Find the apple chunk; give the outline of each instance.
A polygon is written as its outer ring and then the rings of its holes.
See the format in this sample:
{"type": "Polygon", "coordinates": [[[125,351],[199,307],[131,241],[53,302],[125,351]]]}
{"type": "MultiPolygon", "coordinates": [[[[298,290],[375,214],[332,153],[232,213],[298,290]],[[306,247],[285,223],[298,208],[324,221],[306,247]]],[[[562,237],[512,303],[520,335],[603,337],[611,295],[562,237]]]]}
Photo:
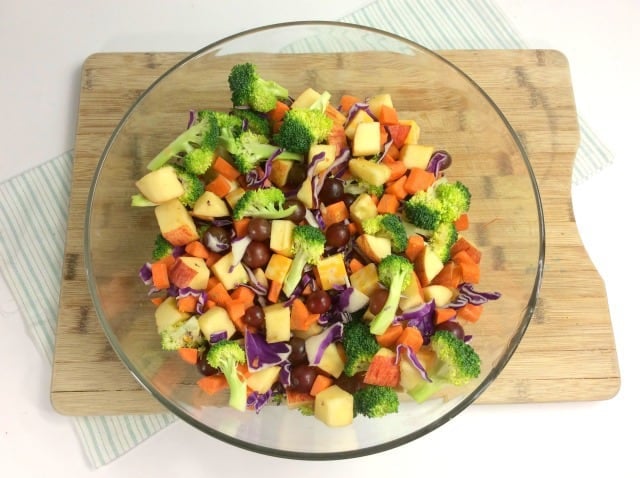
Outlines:
{"type": "Polygon", "coordinates": [[[203,258],[194,257],[180,257],[172,267],[170,271],[169,276],[171,283],[180,288],[189,287],[193,289],[200,290],[206,290],[210,272],[203,258]]]}
{"type": "Polygon", "coordinates": [[[155,207],[155,214],[161,233],[166,240],[175,246],[185,245],[199,238],[195,223],[187,210],[178,199],[173,199],[155,207]]]}
{"type": "Polygon", "coordinates": [[[428,285],[439,272],[443,269],[444,265],[438,256],[433,252],[429,246],[427,246],[417,255],[415,262],[415,271],[422,285],[428,285]]]}
{"type": "Polygon", "coordinates": [[[225,201],[211,191],[205,191],[195,202],[192,209],[192,216],[205,220],[210,220],[221,217],[230,216],[230,211],[225,201]]]}
{"type": "Polygon", "coordinates": [[[154,203],[159,204],[179,197],[184,193],[184,189],[173,167],[166,166],[146,174],[135,183],[137,188],[141,194],[154,203]]]}

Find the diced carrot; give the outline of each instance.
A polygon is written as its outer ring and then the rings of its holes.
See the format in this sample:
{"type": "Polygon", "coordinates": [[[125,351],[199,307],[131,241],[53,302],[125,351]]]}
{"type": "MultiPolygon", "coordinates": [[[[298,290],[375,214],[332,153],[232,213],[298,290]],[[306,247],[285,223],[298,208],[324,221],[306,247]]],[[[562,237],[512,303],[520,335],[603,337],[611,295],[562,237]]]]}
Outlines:
{"type": "Polygon", "coordinates": [[[175,263],[177,259],[172,255],[171,254],[169,255],[164,257],[155,262],[161,262],[166,264],[169,271],[171,268],[175,263]]]}
{"type": "Polygon", "coordinates": [[[207,299],[204,305],[204,311],[206,311],[216,306],[218,304],[214,301],[215,300],[207,299]]]}
{"type": "Polygon", "coordinates": [[[379,136],[380,136],[379,142],[381,149],[382,149],[384,145],[387,141],[389,138],[389,134],[383,124],[380,124],[379,128],[380,132],[379,136]]]}
{"type": "Polygon", "coordinates": [[[208,257],[204,260],[208,268],[212,268],[210,267],[217,262],[222,256],[222,254],[209,251],[208,257]]]}
{"type": "Polygon", "coordinates": [[[460,268],[462,281],[477,284],[480,280],[480,267],[464,249],[455,254],[452,259],[460,268]]]}
{"type": "Polygon", "coordinates": [[[417,257],[424,248],[426,243],[424,239],[421,235],[413,234],[408,237],[407,246],[405,254],[410,261],[413,262],[415,261],[417,257]]]}
{"type": "Polygon", "coordinates": [[[183,347],[178,349],[178,353],[181,359],[188,363],[192,365],[196,365],[198,360],[198,348],[191,348],[183,347]]]}
{"type": "Polygon", "coordinates": [[[399,180],[403,178],[407,170],[406,165],[401,161],[390,158],[390,160],[383,162],[391,169],[391,174],[386,182],[389,183],[399,180]]]}
{"type": "Polygon", "coordinates": [[[209,395],[213,395],[218,392],[227,388],[228,388],[228,383],[224,375],[220,374],[213,374],[215,375],[205,376],[199,379],[196,383],[205,393],[209,395]]]}
{"type": "MultiPolygon", "coordinates": [[[[403,200],[407,196],[407,192],[404,186],[408,178],[404,175],[401,175],[399,178],[390,184],[385,188],[385,194],[391,194],[395,196],[399,200],[403,200]]],[[[400,163],[399,161],[395,163],[400,163]]]]}
{"type": "Polygon", "coordinates": [[[343,95],[340,100],[340,110],[345,113],[345,114],[349,112],[353,105],[359,101],[360,100],[356,97],[351,95],[343,95]]]}
{"type": "Polygon", "coordinates": [[[449,320],[456,316],[456,310],[451,308],[436,308],[434,321],[436,325],[440,324],[449,320]]]}
{"type": "Polygon", "coordinates": [[[266,114],[267,118],[272,122],[279,122],[283,120],[285,115],[290,108],[287,104],[281,101],[277,101],[275,108],[270,111],[266,114]]]}
{"type": "Polygon", "coordinates": [[[459,319],[463,319],[469,322],[477,322],[481,315],[483,311],[483,305],[476,305],[468,303],[462,307],[458,309],[457,316],[459,319]]]}
{"type": "Polygon", "coordinates": [[[368,368],[363,379],[364,384],[391,387],[395,387],[399,385],[400,381],[400,369],[399,364],[396,364],[395,356],[375,355],[368,368]]]}
{"type": "Polygon", "coordinates": [[[240,173],[233,165],[226,160],[220,156],[218,156],[215,161],[213,165],[213,170],[217,172],[225,177],[231,181],[233,181],[239,177],[240,173]]]}
{"type": "Polygon", "coordinates": [[[315,397],[318,393],[332,385],[335,381],[330,377],[325,375],[319,374],[315,378],[309,393],[311,396],[315,397]]]}
{"type": "Polygon", "coordinates": [[[189,295],[184,297],[177,299],[177,307],[180,312],[191,313],[195,313],[198,299],[196,296],[189,295]]]}
{"type": "Polygon", "coordinates": [[[377,343],[383,347],[392,348],[396,342],[398,338],[402,333],[403,329],[403,325],[397,324],[388,327],[386,331],[382,334],[375,336],[377,343]]]}
{"type": "Polygon", "coordinates": [[[283,284],[280,282],[272,279],[268,291],[267,300],[273,303],[277,303],[279,300],[279,296],[282,289],[283,284]]]}
{"type": "Polygon", "coordinates": [[[467,213],[462,213],[459,218],[454,221],[454,225],[456,229],[458,232],[467,230],[469,227],[469,218],[467,213]]]}
{"type": "Polygon", "coordinates": [[[231,300],[225,304],[225,308],[230,318],[237,330],[244,334],[245,329],[246,325],[245,321],[243,320],[245,312],[245,304],[238,300],[231,300]]]}
{"type": "Polygon", "coordinates": [[[231,184],[229,180],[220,174],[205,186],[206,190],[213,193],[222,198],[226,196],[231,190],[231,184]]]}
{"type": "Polygon", "coordinates": [[[297,298],[293,300],[291,305],[290,326],[292,330],[305,331],[309,329],[319,318],[321,314],[312,314],[301,299],[297,298]]]}
{"type": "Polygon", "coordinates": [[[448,261],[444,266],[442,270],[431,280],[430,285],[441,285],[452,288],[456,288],[460,283],[462,279],[461,274],[460,268],[457,264],[452,261],[448,261]]]}
{"type": "Polygon", "coordinates": [[[249,287],[240,286],[235,289],[230,295],[234,301],[239,301],[243,303],[245,307],[245,309],[253,305],[255,297],[255,293],[249,287]]]}
{"type": "Polygon", "coordinates": [[[248,233],[248,226],[251,219],[249,218],[242,218],[244,219],[234,220],[233,223],[233,227],[238,238],[242,238],[246,236],[248,233]]]}
{"type": "Polygon", "coordinates": [[[201,258],[206,260],[209,255],[209,250],[199,241],[193,241],[185,246],[185,252],[191,256],[201,258]]]}
{"type": "Polygon", "coordinates": [[[397,161],[400,156],[400,151],[398,147],[393,143],[392,143],[387,151],[385,158],[390,158],[397,161]]]}
{"type": "Polygon", "coordinates": [[[164,297],[153,297],[155,298],[151,298],[150,300],[155,306],[159,306],[165,299],[164,297]]]}
{"type": "Polygon", "coordinates": [[[389,125],[398,124],[398,115],[396,109],[390,106],[383,104],[380,109],[378,116],[378,121],[383,125],[389,125]]]}
{"type": "Polygon", "coordinates": [[[349,210],[346,205],[344,201],[338,201],[327,206],[321,211],[323,219],[327,228],[336,223],[340,223],[349,218],[349,210]]]}
{"type": "Polygon", "coordinates": [[[476,263],[480,263],[482,255],[481,251],[468,240],[462,236],[459,236],[457,240],[452,247],[450,253],[453,256],[462,250],[466,251],[469,255],[476,263]]]}
{"type": "Polygon", "coordinates": [[[373,203],[377,206],[379,202],[380,198],[376,195],[370,195],[371,198],[373,203]]]}
{"type": "Polygon", "coordinates": [[[220,282],[208,291],[208,296],[213,300],[220,306],[225,307],[228,303],[232,301],[231,297],[221,282],[220,282]]]}
{"type": "Polygon", "coordinates": [[[170,283],[168,269],[167,265],[163,262],[155,262],[151,264],[152,280],[153,285],[158,289],[166,289],[170,287],[170,283]]]}
{"type": "Polygon", "coordinates": [[[408,194],[414,194],[420,191],[426,191],[435,181],[435,176],[433,173],[420,168],[411,168],[405,184],[405,188],[408,194]]]}
{"type": "Polygon", "coordinates": [[[392,213],[396,213],[399,207],[399,201],[395,195],[384,193],[380,199],[377,205],[377,210],[379,214],[392,213]]]}
{"type": "Polygon", "coordinates": [[[350,236],[355,236],[356,233],[358,233],[358,225],[355,223],[351,222],[347,225],[349,232],[350,236]]]}
{"type": "Polygon", "coordinates": [[[214,288],[216,285],[220,283],[220,280],[216,277],[212,275],[211,275],[208,280],[206,290],[208,291],[207,292],[214,288]]]}
{"type": "Polygon", "coordinates": [[[358,259],[354,258],[352,258],[349,263],[349,268],[352,274],[363,268],[365,266],[358,259]]]}
{"type": "Polygon", "coordinates": [[[347,147],[348,145],[347,137],[345,131],[344,126],[340,125],[334,123],[334,124],[327,138],[327,144],[336,146],[338,152],[347,147]]]}
{"type": "Polygon", "coordinates": [[[346,121],[346,116],[331,104],[328,104],[325,110],[325,115],[333,121],[334,125],[343,126],[346,121]]]}
{"type": "Polygon", "coordinates": [[[408,326],[404,328],[401,334],[398,338],[396,344],[404,344],[410,348],[416,353],[424,343],[424,339],[420,330],[412,326],[408,326]]]}
{"type": "Polygon", "coordinates": [[[274,121],[276,122],[272,122],[272,124],[271,129],[273,134],[274,134],[278,133],[283,123],[283,121],[274,121]]]}

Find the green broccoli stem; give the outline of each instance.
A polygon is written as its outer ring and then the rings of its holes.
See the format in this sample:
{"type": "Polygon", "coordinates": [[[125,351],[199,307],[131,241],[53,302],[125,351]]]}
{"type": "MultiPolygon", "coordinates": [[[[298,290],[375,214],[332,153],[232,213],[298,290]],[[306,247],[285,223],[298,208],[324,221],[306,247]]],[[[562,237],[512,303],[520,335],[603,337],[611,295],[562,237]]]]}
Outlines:
{"type": "MultiPolygon", "coordinates": [[[[279,149],[282,149],[275,146],[268,144],[255,143],[250,146],[250,151],[257,156],[263,158],[267,159],[279,149]]],[[[279,155],[278,153],[277,159],[297,161],[302,161],[305,157],[301,154],[283,150],[279,155]]]]}
{"type": "Polygon", "coordinates": [[[141,194],[135,194],[131,196],[131,206],[134,207],[150,207],[157,206],[157,204],[151,201],[145,197],[141,194]]]}
{"type": "Polygon", "coordinates": [[[384,306],[381,310],[370,323],[370,332],[375,335],[379,335],[384,333],[394,320],[396,311],[400,301],[402,289],[402,284],[404,275],[399,275],[394,277],[388,290],[388,296],[384,306]]]}
{"type": "Polygon", "coordinates": [[[188,153],[194,149],[190,143],[201,133],[208,124],[202,120],[183,132],[168,145],[148,163],[147,168],[152,171],[158,169],[180,153],[184,152],[188,153]]]}
{"type": "Polygon", "coordinates": [[[300,281],[309,256],[300,250],[294,257],[288,272],[284,280],[282,290],[287,297],[291,295],[300,281]]]}
{"type": "Polygon", "coordinates": [[[262,78],[257,78],[257,84],[260,88],[278,98],[287,98],[289,94],[288,90],[277,83],[270,80],[266,80],[262,78]]]}
{"type": "Polygon", "coordinates": [[[240,411],[245,411],[246,407],[247,395],[246,397],[247,387],[246,382],[240,378],[239,373],[236,368],[235,364],[226,364],[220,368],[225,377],[229,386],[229,390],[230,394],[229,399],[229,406],[240,411]]]}
{"type": "Polygon", "coordinates": [[[447,382],[439,379],[430,377],[432,381],[424,381],[417,385],[412,389],[407,391],[408,395],[417,403],[421,403],[425,401],[430,398],[447,384],[447,382]]]}

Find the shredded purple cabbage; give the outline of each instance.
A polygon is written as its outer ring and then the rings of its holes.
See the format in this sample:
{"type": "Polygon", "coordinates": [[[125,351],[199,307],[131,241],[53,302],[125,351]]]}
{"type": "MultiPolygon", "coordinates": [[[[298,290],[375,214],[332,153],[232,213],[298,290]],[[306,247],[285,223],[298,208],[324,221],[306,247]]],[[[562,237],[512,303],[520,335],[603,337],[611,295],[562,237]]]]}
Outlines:
{"type": "Polygon", "coordinates": [[[194,110],[189,110],[189,117],[186,130],[187,129],[189,129],[195,123],[196,117],[196,111],[194,110]]]}
{"type": "Polygon", "coordinates": [[[473,285],[465,282],[461,284],[458,288],[459,293],[454,301],[450,302],[447,307],[458,309],[469,303],[476,305],[481,305],[491,300],[498,300],[502,295],[498,292],[481,292],[475,291],[473,285]]]}
{"type": "Polygon", "coordinates": [[[282,364],[279,375],[278,379],[279,383],[286,387],[290,386],[292,382],[291,381],[291,364],[288,360],[282,364]]]}
{"type": "Polygon", "coordinates": [[[183,255],[184,255],[186,247],[187,246],[175,246],[172,251],[172,256],[175,258],[177,258],[183,255]]]}
{"type": "Polygon", "coordinates": [[[426,341],[435,332],[435,328],[433,320],[435,315],[435,300],[430,301],[419,306],[403,312],[402,319],[407,320],[407,326],[411,326],[416,328],[419,330],[426,341]]]}
{"type": "Polygon", "coordinates": [[[229,272],[232,272],[240,263],[247,249],[251,242],[251,238],[248,236],[244,236],[243,238],[235,239],[231,242],[232,263],[229,269],[229,272]]]}
{"type": "Polygon", "coordinates": [[[358,112],[362,110],[366,112],[374,121],[378,121],[378,119],[375,115],[371,110],[368,103],[364,102],[356,102],[350,109],[347,115],[347,120],[345,124],[351,121],[358,112]]]}
{"type": "Polygon", "coordinates": [[[210,335],[209,342],[212,344],[219,342],[219,341],[227,339],[227,334],[226,330],[222,330],[224,331],[215,332],[210,335]]]}
{"type": "Polygon", "coordinates": [[[399,344],[396,348],[396,355],[395,364],[399,364],[403,352],[406,354],[407,358],[412,365],[420,374],[423,379],[431,382],[431,381],[427,374],[426,370],[420,362],[417,356],[413,350],[408,346],[404,344],[399,344]]]}
{"type": "Polygon", "coordinates": [[[204,245],[210,250],[214,252],[219,253],[227,251],[232,246],[226,241],[222,241],[217,237],[213,234],[204,234],[204,245]]]}
{"type": "Polygon", "coordinates": [[[255,372],[269,366],[279,365],[286,361],[291,351],[291,346],[285,342],[268,343],[264,337],[258,333],[252,333],[246,330],[245,339],[245,348],[247,359],[248,369],[255,372]]]}
{"type": "Polygon", "coordinates": [[[212,225],[218,227],[228,227],[233,225],[233,221],[231,219],[223,218],[217,218],[212,220],[212,225]]]}
{"type": "Polygon", "coordinates": [[[274,160],[284,151],[281,149],[277,149],[266,161],[263,167],[263,171],[261,176],[257,169],[253,169],[245,175],[248,187],[263,187],[267,181],[271,173],[274,160]]]}
{"type": "Polygon", "coordinates": [[[319,341],[319,345],[317,353],[314,357],[309,357],[309,364],[312,366],[316,366],[320,363],[322,356],[329,345],[334,342],[342,338],[343,330],[343,323],[337,322],[328,327],[321,333],[306,340],[310,340],[319,341]]]}
{"type": "Polygon", "coordinates": [[[190,287],[179,288],[172,286],[167,290],[168,296],[173,296],[177,299],[184,298],[188,296],[193,296],[197,298],[196,311],[198,314],[202,314],[207,300],[207,295],[206,291],[197,289],[190,288],[190,287]]]}
{"type": "Polygon", "coordinates": [[[257,415],[263,407],[268,403],[271,398],[273,393],[272,390],[269,390],[265,393],[260,393],[253,391],[247,398],[247,406],[254,408],[257,415]]]}
{"type": "Polygon", "coordinates": [[[240,284],[240,285],[248,288],[259,296],[266,296],[268,292],[267,287],[260,283],[257,278],[255,274],[251,268],[243,264],[246,271],[249,279],[249,283],[244,284],[240,284]]]}
{"type": "Polygon", "coordinates": [[[310,270],[302,274],[302,276],[300,281],[295,288],[288,299],[284,302],[284,306],[288,307],[291,306],[294,300],[302,295],[302,293],[306,287],[308,285],[313,282],[313,275],[310,270]]]}
{"type": "Polygon", "coordinates": [[[152,275],[151,264],[147,262],[139,269],[139,274],[138,272],[139,277],[145,285],[150,286],[151,286],[153,282],[152,279],[152,275]]]}
{"type": "Polygon", "coordinates": [[[393,143],[393,139],[389,129],[387,125],[385,125],[384,128],[388,135],[388,138],[385,142],[383,146],[383,150],[376,162],[379,163],[385,158],[389,151],[393,143]]]}

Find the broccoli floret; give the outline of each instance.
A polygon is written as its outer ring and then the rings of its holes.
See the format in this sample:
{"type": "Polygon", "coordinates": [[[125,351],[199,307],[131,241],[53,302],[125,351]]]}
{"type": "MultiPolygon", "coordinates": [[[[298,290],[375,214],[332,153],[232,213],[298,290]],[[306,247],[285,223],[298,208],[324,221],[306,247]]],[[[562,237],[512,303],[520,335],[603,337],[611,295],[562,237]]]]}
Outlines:
{"type": "Polygon", "coordinates": [[[413,195],[404,205],[403,212],[409,222],[418,227],[428,231],[434,231],[442,219],[440,203],[436,198],[432,188],[426,191],[420,191],[413,195]]]}
{"type": "Polygon", "coordinates": [[[391,241],[391,248],[393,253],[402,253],[406,250],[408,240],[407,233],[402,222],[398,216],[394,214],[389,213],[381,214],[372,218],[365,219],[362,224],[363,231],[367,234],[387,238],[391,241]]]}
{"type": "Polygon", "coordinates": [[[379,280],[384,286],[388,288],[388,294],[387,299],[383,307],[370,323],[370,330],[372,334],[378,335],[383,334],[395,318],[395,314],[401,298],[401,294],[410,283],[410,274],[413,269],[413,265],[406,257],[390,254],[382,259],[378,266],[378,276],[379,280]]]}
{"type": "Polygon", "coordinates": [[[368,325],[359,319],[352,319],[344,324],[342,342],[346,357],[346,361],[344,369],[344,374],[351,377],[357,373],[366,370],[380,348],[380,346],[370,331],[368,325]]]}
{"type": "Polygon", "coordinates": [[[275,108],[276,104],[279,99],[284,99],[288,98],[288,90],[274,81],[263,79],[257,71],[256,65],[251,63],[236,64],[231,70],[228,79],[229,86],[232,94],[231,101],[234,106],[249,106],[256,111],[265,113],[275,108]]]}
{"type": "Polygon", "coordinates": [[[301,279],[304,269],[307,264],[316,264],[319,260],[324,252],[326,238],[323,232],[319,229],[309,225],[301,225],[294,227],[292,235],[292,250],[294,257],[289,269],[284,279],[282,290],[288,298],[289,297],[301,279]]]}
{"type": "Polygon", "coordinates": [[[285,195],[280,189],[273,187],[246,191],[243,195],[242,195],[233,208],[233,219],[238,220],[247,217],[256,217],[268,219],[279,219],[288,217],[296,210],[297,206],[293,205],[284,209],[285,195]]]}
{"type": "Polygon", "coordinates": [[[357,390],[353,395],[354,403],[354,416],[359,415],[363,415],[370,418],[378,418],[390,414],[399,412],[399,398],[394,388],[382,386],[370,385],[357,390]]]}
{"type": "Polygon", "coordinates": [[[196,175],[203,175],[212,165],[214,157],[214,152],[206,148],[199,148],[191,151],[184,157],[183,162],[184,168],[189,172],[196,175]]]}
{"type": "Polygon", "coordinates": [[[334,122],[319,109],[308,109],[296,108],[288,111],[285,115],[281,126],[274,138],[274,143],[286,150],[302,154],[307,154],[312,145],[325,141],[332,129],[334,122]]]}
{"type": "Polygon", "coordinates": [[[200,330],[198,319],[194,316],[184,321],[180,321],[161,331],[161,343],[162,349],[167,351],[176,350],[180,348],[197,348],[202,344],[203,340],[200,330]]]}
{"type": "Polygon", "coordinates": [[[155,239],[153,248],[152,253],[152,257],[153,261],[157,261],[165,258],[173,254],[173,245],[168,241],[160,234],[158,234],[155,239]]]}
{"type": "Polygon", "coordinates": [[[453,222],[443,222],[438,225],[436,229],[428,240],[428,242],[432,250],[440,259],[444,264],[450,259],[450,252],[452,247],[459,237],[453,222]]]}
{"type": "Polygon", "coordinates": [[[184,192],[178,199],[182,204],[191,208],[198,198],[204,193],[205,189],[204,185],[198,176],[188,171],[184,168],[173,164],[173,167],[179,180],[183,187],[184,192]]]}
{"type": "Polygon", "coordinates": [[[229,402],[229,406],[238,410],[242,411],[246,410],[247,393],[247,387],[246,383],[240,376],[237,366],[246,362],[246,356],[244,351],[238,342],[226,339],[223,339],[211,345],[206,358],[209,365],[220,370],[224,375],[227,380],[230,392],[229,402]]]}
{"type": "Polygon", "coordinates": [[[458,181],[452,183],[446,181],[438,184],[435,189],[435,195],[440,205],[440,212],[443,221],[451,222],[457,220],[461,214],[468,212],[470,206],[471,196],[470,192],[464,184],[458,181]]]}
{"type": "MultiPolygon", "coordinates": [[[[224,136],[221,137],[221,145],[231,154],[234,165],[241,173],[245,174],[254,169],[260,164],[260,162],[269,158],[281,148],[269,144],[269,139],[265,136],[248,130],[241,133],[236,137],[224,136]]],[[[302,160],[303,156],[299,154],[283,151],[276,157],[286,160],[302,160]]]]}
{"type": "Polygon", "coordinates": [[[430,345],[435,354],[436,360],[433,368],[429,373],[429,381],[424,381],[408,392],[416,401],[421,402],[427,399],[446,385],[463,386],[479,376],[481,371],[481,363],[480,358],[473,347],[458,338],[452,333],[448,331],[437,331],[430,339],[430,345]]]}
{"type": "Polygon", "coordinates": [[[345,181],[344,188],[344,192],[347,193],[357,195],[364,193],[381,197],[384,192],[384,185],[373,185],[365,182],[359,179],[353,179],[345,181]]]}
{"type": "Polygon", "coordinates": [[[188,154],[195,149],[202,148],[213,151],[216,148],[220,131],[220,126],[215,112],[208,110],[202,110],[197,113],[197,119],[188,129],[181,134],[162,150],[156,157],[151,160],[147,166],[148,170],[156,170],[175,157],[184,154],[188,154]]]}
{"type": "Polygon", "coordinates": [[[271,125],[267,116],[263,114],[250,109],[233,109],[232,115],[239,118],[244,122],[246,122],[247,128],[254,133],[268,137],[272,134],[271,125]]]}

